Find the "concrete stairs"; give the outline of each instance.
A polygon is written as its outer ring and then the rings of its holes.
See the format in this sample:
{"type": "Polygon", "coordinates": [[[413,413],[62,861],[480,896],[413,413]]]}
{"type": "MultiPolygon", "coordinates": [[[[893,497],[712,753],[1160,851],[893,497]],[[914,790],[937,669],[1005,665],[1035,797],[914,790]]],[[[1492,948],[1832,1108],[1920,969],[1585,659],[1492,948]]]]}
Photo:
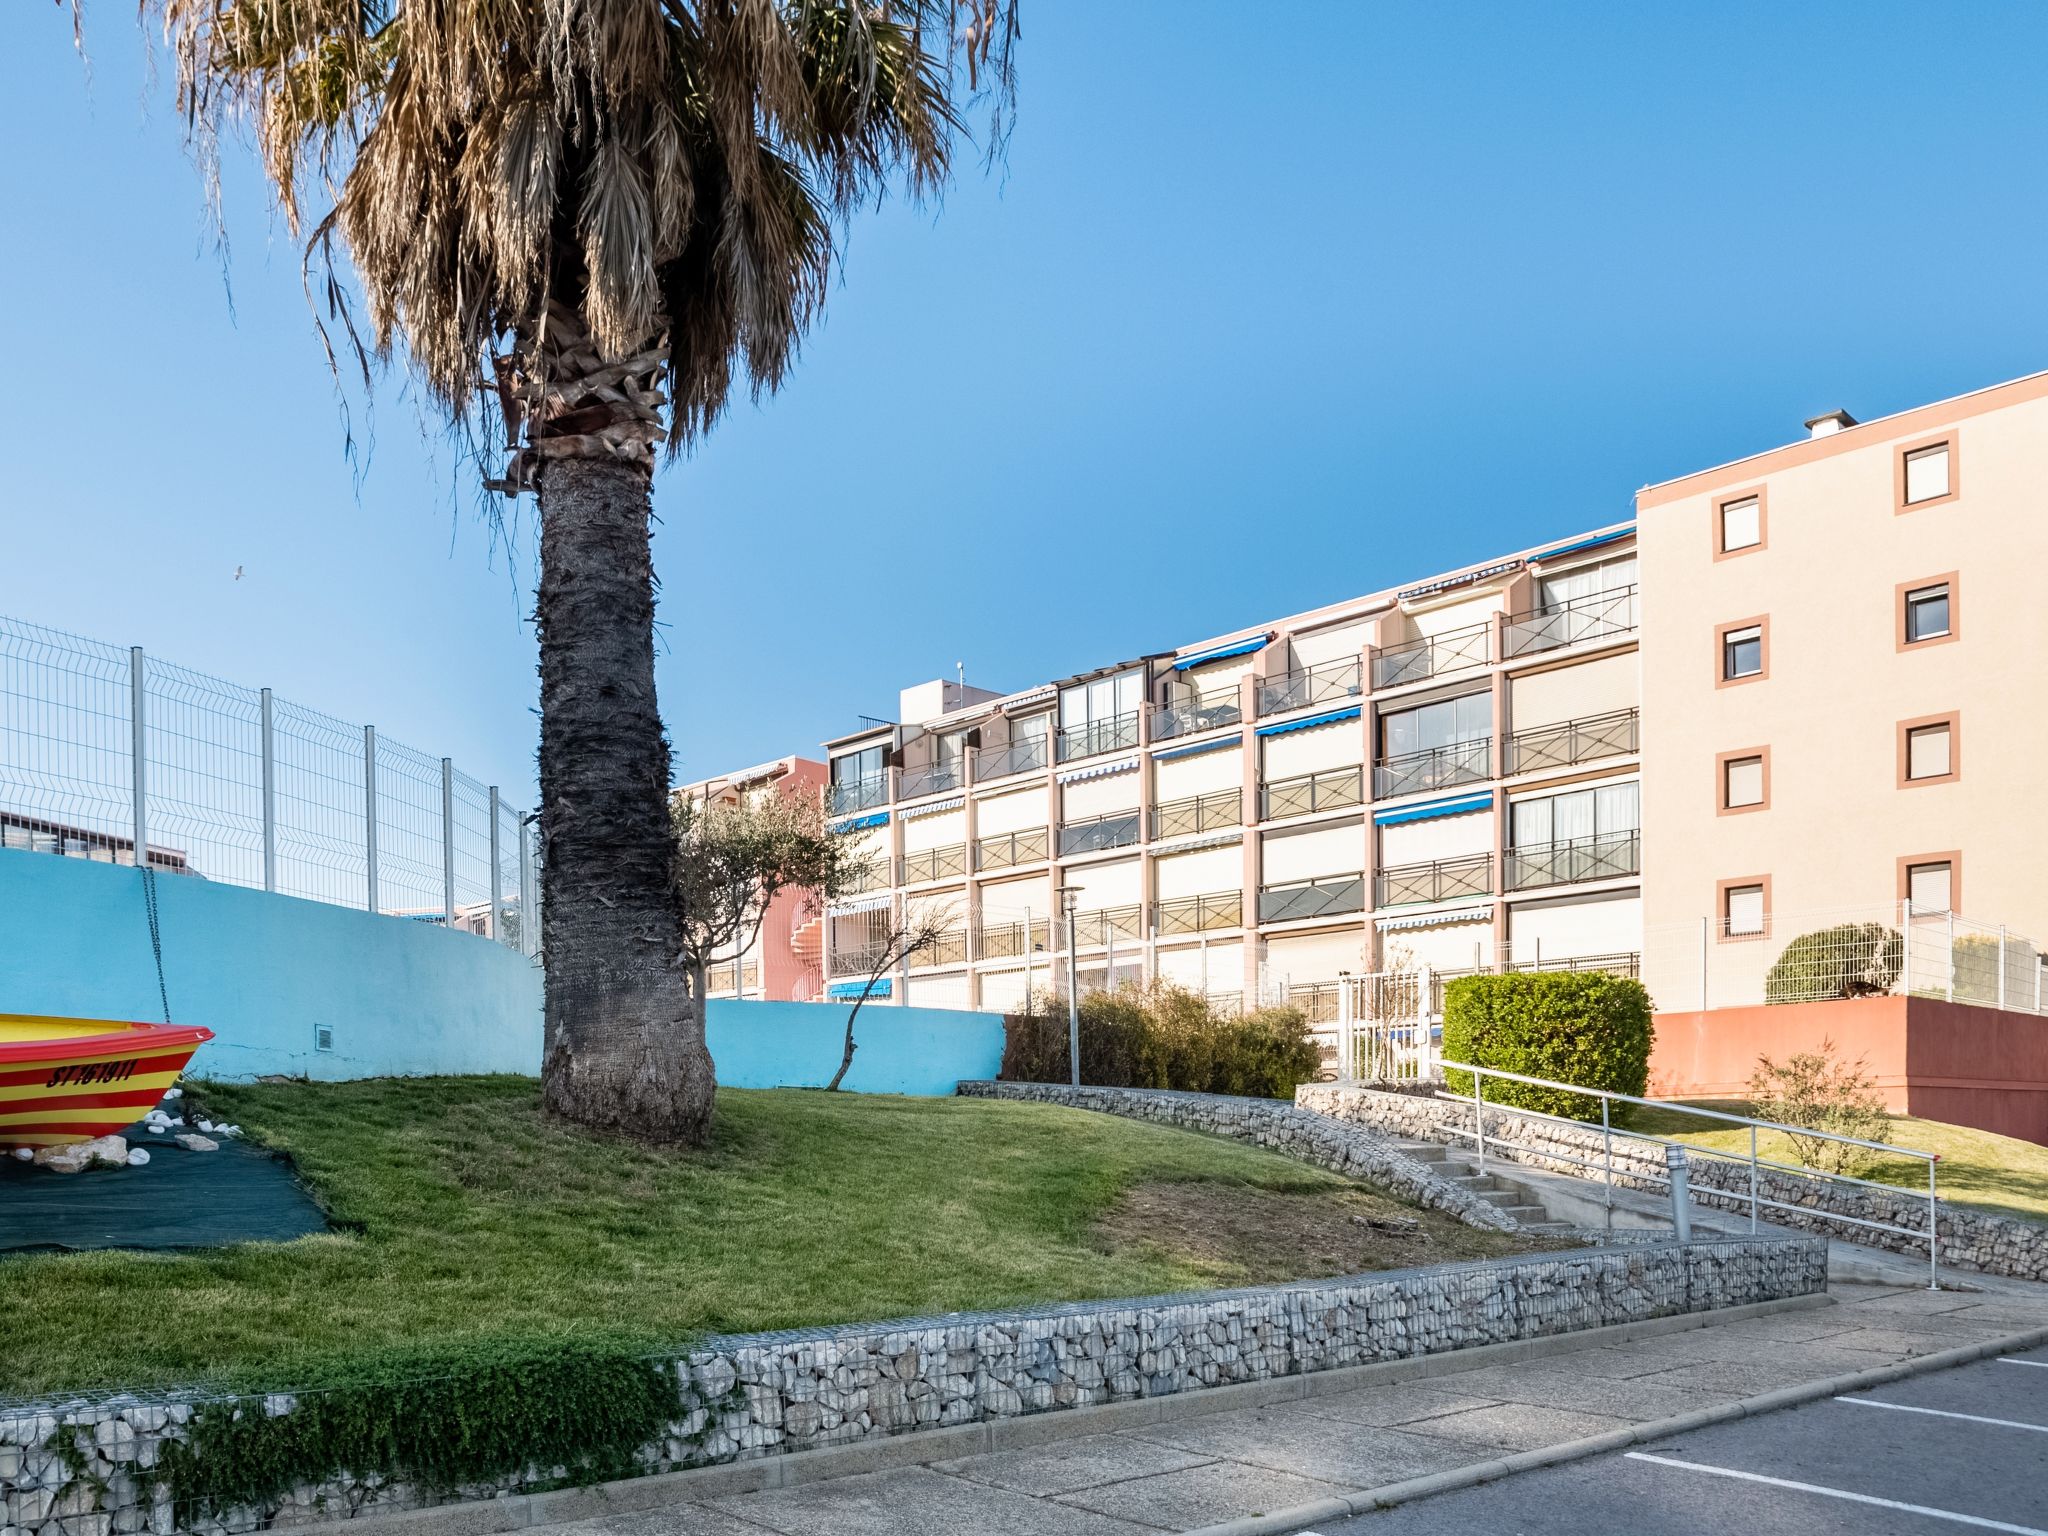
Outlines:
{"type": "Polygon", "coordinates": [[[1450,1182],[1467,1190],[1514,1218],[1522,1230],[1538,1233],[1565,1233],[1576,1229],[1570,1222],[1553,1220],[1535,1187],[1511,1174],[1500,1173],[1498,1163],[1483,1173],[1478,1170],[1476,1154],[1436,1143],[1419,1141],[1395,1141],[1395,1147],[1404,1154],[1433,1167],[1450,1182]]]}

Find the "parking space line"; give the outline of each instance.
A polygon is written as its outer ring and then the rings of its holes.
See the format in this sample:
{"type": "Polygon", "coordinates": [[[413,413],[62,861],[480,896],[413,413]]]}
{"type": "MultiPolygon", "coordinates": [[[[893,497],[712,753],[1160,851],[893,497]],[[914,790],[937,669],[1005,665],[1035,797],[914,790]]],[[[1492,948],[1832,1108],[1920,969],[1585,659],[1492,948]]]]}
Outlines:
{"type": "Polygon", "coordinates": [[[2015,1357],[1999,1357],[1999,1363],[2004,1363],[2030,1367],[2048,1369],[2048,1361],[2040,1361],[2020,1359],[2015,1357]]]}
{"type": "Polygon", "coordinates": [[[2048,1536],[2048,1531],[1982,1517],[1814,1484],[1641,1452],[1625,1452],[1627,1459],[1814,1494],[1864,1505],[1885,1508],[1978,1528],[2008,1533],[2012,1536],[2048,1536]]]}
{"type": "Polygon", "coordinates": [[[2039,1424],[1903,1404],[1852,1396],[1837,1396],[1833,1401],[1851,1405],[1921,1414],[1993,1426],[2048,1433],[2048,1425],[2039,1424]]]}

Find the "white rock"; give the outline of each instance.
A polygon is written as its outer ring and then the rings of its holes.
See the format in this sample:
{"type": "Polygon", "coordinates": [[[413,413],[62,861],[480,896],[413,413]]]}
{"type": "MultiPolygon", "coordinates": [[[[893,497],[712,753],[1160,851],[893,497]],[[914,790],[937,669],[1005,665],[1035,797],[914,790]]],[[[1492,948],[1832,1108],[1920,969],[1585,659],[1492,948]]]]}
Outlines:
{"type": "Polygon", "coordinates": [[[148,1132],[153,1135],[162,1135],[166,1133],[168,1126],[163,1123],[152,1123],[147,1126],[148,1132]]]}
{"type": "Polygon", "coordinates": [[[181,1133],[175,1139],[179,1145],[189,1151],[198,1152],[210,1152],[218,1149],[218,1143],[206,1136],[192,1133],[181,1133]]]}
{"type": "Polygon", "coordinates": [[[35,1155],[34,1149],[30,1147],[17,1147],[12,1149],[11,1156],[17,1161],[32,1161],[35,1155]]]}
{"type": "Polygon", "coordinates": [[[144,1148],[135,1148],[128,1152],[126,1160],[127,1166],[134,1167],[147,1165],[151,1160],[151,1154],[144,1148]]]}
{"type": "Polygon", "coordinates": [[[215,1129],[214,1125],[209,1119],[202,1118],[197,1121],[197,1126],[200,1131],[206,1133],[212,1133],[215,1129]]]}
{"type": "Polygon", "coordinates": [[[183,1094],[182,1087],[174,1086],[167,1090],[163,1097],[167,1100],[173,1100],[180,1099],[183,1094]]]}

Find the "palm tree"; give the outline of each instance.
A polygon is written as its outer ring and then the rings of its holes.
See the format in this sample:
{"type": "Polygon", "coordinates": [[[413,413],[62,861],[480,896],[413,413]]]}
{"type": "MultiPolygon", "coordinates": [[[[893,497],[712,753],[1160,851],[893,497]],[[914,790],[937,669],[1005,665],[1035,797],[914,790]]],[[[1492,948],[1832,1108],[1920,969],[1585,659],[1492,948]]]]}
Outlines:
{"type": "Polygon", "coordinates": [[[822,299],[845,218],[896,183],[916,197],[942,185],[968,102],[991,103],[991,147],[1001,145],[1014,86],[1015,0],[143,0],[176,60],[179,100],[207,166],[223,131],[249,127],[320,289],[329,362],[352,354],[364,373],[397,355],[469,442],[502,427],[508,459],[492,488],[539,497],[542,943],[547,968],[543,1098],[550,1111],[596,1129],[657,1141],[699,1142],[708,1134],[714,1076],[680,943],[667,798],[670,762],[654,690],[651,480],[658,451],[680,454],[720,417],[738,376],[758,395],[778,388],[822,299]],[[368,323],[358,325],[335,242],[345,246],[368,323]]]}

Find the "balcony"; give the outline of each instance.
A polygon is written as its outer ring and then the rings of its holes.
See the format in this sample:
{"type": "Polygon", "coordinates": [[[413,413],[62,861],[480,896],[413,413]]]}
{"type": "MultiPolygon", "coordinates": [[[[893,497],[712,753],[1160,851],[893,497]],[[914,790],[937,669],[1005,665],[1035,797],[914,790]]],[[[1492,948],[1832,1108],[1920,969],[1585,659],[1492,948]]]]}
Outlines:
{"type": "Polygon", "coordinates": [[[964,925],[943,930],[933,936],[931,942],[909,951],[907,961],[911,967],[926,967],[965,964],[968,954],[968,930],[964,925]]]}
{"type": "Polygon", "coordinates": [[[1079,947],[1103,947],[1115,942],[1135,942],[1143,939],[1143,909],[1140,904],[1076,912],[1074,919],[1075,944],[1079,947]]]}
{"type": "Polygon", "coordinates": [[[1487,895],[1492,893],[1492,858],[1489,853],[1390,867],[1379,873],[1375,907],[1438,902],[1465,897],[1487,895]]]}
{"type": "Polygon", "coordinates": [[[1630,585],[1509,616],[1503,630],[1503,655],[1508,658],[1530,655],[1583,642],[1611,639],[1634,631],[1637,626],[1637,587],[1630,585]]]}
{"type": "Polygon", "coordinates": [[[1031,953],[1043,953],[1050,949],[1050,916],[1042,920],[1035,917],[1030,921],[1028,934],[1025,922],[983,923],[977,931],[977,959],[1019,958],[1031,953]]]}
{"type": "Polygon", "coordinates": [[[1156,904],[1156,932],[1159,937],[1194,934],[1221,929],[1233,929],[1242,926],[1242,893],[1237,891],[1162,901],[1156,904]]]}
{"type": "Polygon", "coordinates": [[[888,952],[882,945],[870,944],[846,949],[834,949],[830,957],[829,974],[834,977],[853,976],[866,976],[873,973],[884,961],[888,952]]]}
{"type": "Polygon", "coordinates": [[[1638,710],[1633,708],[1513,733],[1509,739],[1506,772],[1510,774],[1561,768],[1607,757],[1631,754],[1638,750],[1638,710]]]}
{"type": "Polygon", "coordinates": [[[1365,881],[1362,874],[1325,877],[1319,880],[1267,887],[1259,893],[1258,914],[1260,923],[1286,922],[1359,912],[1364,909],[1365,881]]]}
{"type": "Polygon", "coordinates": [[[1639,978],[1641,968],[1641,952],[1618,952],[1604,955],[1577,956],[1507,963],[1503,968],[1506,972],[1603,971],[1631,978],[1639,978]]]}
{"type": "Polygon", "coordinates": [[[1240,790],[1230,789],[1163,803],[1153,808],[1153,838],[1157,840],[1237,827],[1241,825],[1242,799],[1240,790]]]}
{"type": "Polygon", "coordinates": [[[1049,830],[1043,828],[980,839],[976,845],[976,865],[979,870],[985,871],[1047,861],[1049,854],[1049,830]]]}
{"type": "Polygon", "coordinates": [[[940,793],[959,788],[963,782],[962,766],[957,761],[930,764],[914,769],[905,769],[900,782],[898,798],[904,800],[940,793]]]}
{"type": "Polygon", "coordinates": [[[976,754],[975,769],[977,782],[982,783],[1015,774],[1032,771],[1043,771],[1049,766],[1048,741],[1045,736],[1027,736],[1015,740],[1004,746],[982,749],[976,754]]]}
{"type": "Polygon", "coordinates": [[[1414,793],[1437,791],[1469,783],[1484,782],[1491,776],[1491,738],[1485,738],[1388,758],[1374,766],[1374,795],[1377,800],[1414,793]]]}
{"type": "Polygon", "coordinates": [[[967,872],[967,845],[963,842],[904,855],[901,861],[901,883],[907,885],[964,877],[967,872]]]}
{"type": "Polygon", "coordinates": [[[1062,858],[1137,844],[1141,834],[1141,815],[1134,810],[1061,827],[1058,836],[1058,851],[1062,858]]]}
{"type": "Polygon", "coordinates": [[[860,780],[832,784],[829,794],[830,811],[835,814],[855,812],[886,804],[889,799],[888,779],[885,775],[860,780]]]}
{"type": "Polygon", "coordinates": [[[1337,661],[1260,680],[1256,690],[1256,710],[1261,717],[1287,712],[1327,702],[1359,698],[1363,692],[1361,663],[1354,659],[1337,661]]]}
{"type": "Polygon", "coordinates": [[[1238,688],[1232,686],[1212,690],[1205,694],[1188,694],[1154,710],[1150,737],[1157,742],[1239,724],[1243,718],[1238,688]]]}
{"type": "Polygon", "coordinates": [[[1261,785],[1261,814],[1263,821],[1282,819],[1361,805],[1364,797],[1362,768],[1353,766],[1276,781],[1261,785]]]}
{"type": "Polygon", "coordinates": [[[742,962],[730,959],[715,960],[706,968],[706,983],[712,996],[729,996],[756,989],[760,986],[760,961],[756,958],[742,962]]]}
{"type": "Polygon", "coordinates": [[[1512,891],[1633,876],[1640,873],[1640,832],[1631,831],[1511,849],[1506,854],[1505,889],[1512,891]]]}
{"type": "Polygon", "coordinates": [[[1057,743],[1058,761],[1067,762],[1137,746],[1139,738],[1139,714],[1134,711],[1059,730],[1057,743]]]}
{"type": "Polygon", "coordinates": [[[888,888],[890,884],[890,860],[885,856],[877,854],[856,859],[849,866],[840,890],[836,894],[842,896],[852,896],[888,888]]]}
{"type": "Polygon", "coordinates": [[[1490,658],[1490,625],[1482,623],[1374,651],[1373,658],[1373,686],[1382,689],[1413,683],[1469,668],[1485,666],[1490,658]]]}

